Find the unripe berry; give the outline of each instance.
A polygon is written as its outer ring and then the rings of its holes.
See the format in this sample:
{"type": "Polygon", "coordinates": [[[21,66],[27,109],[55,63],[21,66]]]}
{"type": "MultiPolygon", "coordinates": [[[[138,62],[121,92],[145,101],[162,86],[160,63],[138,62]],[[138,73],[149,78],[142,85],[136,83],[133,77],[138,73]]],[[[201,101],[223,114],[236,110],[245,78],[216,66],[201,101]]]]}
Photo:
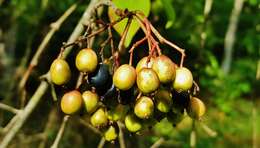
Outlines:
{"type": "Polygon", "coordinates": [[[92,49],[86,48],[84,49],[83,49],[77,54],[76,59],[76,66],[79,71],[89,73],[94,72],[96,68],[98,63],[98,59],[96,53],[92,49]]]}
{"type": "Polygon", "coordinates": [[[118,132],[116,128],[112,125],[110,126],[109,127],[106,131],[105,130],[104,137],[107,141],[111,141],[115,140],[118,136],[118,132]]]}
{"type": "Polygon", "coordinates": [[[142,129],[142,125],[141,120],[137,118],[134,114],[128,114],[125,118],[125,125],[127,129],[131,132],[136,132],[142,129]]]}
{"type": "Polygon", "coordinates": [[[68,92],[65,94],[64,95],[61,100],[61,109],[64,113],[68,114],[72,114],[80,110],[82,103],[82,97],[79,91],[75,90],[68,92]]]}
{"type": "Polygon", "coordinates": [[[95,113],[91,116],[90,121],[93,126],[98,127],[102,127],[106,125],[107,125],[108,121],[105,109],[104,108],[100,108],[95,112],[93,112],[95,113]]]}
{"type": "Polygon", "coordinates": [[[152,99],[148,97],[144,96],[142,96],[142,97],[138,99],[134,107],[134,112],[136,116],[142,119],[146,119],[152,116],[154,109],[154,105],[152,99]]]}
{"type": "Polygon", "coordinates": [[[116,87],[121,90],[127,90],[131,88],[135,83],[136,77],[136,73],[135,69],[131,66],[127,64],[123,64],[125,65],[121,65],[115,72],[113,76],[113,82],[116,87]]]}
{"type": "Polygon", "coordinates": [[[55,59],[51,65],[50,70],[50,74],[51,80],[54,84],[58,85],[62,85],[66,83],[70,80],[71,75],[71,71],[69,66],[67,62],[65,60],[61,59],[56,59],[56,61],[55,59]]]}
{"type": "Polygon", "coordinates": [[[137,75],[137,85],[139,89],[142,93],[146,93],[144,94],[150,93],[154,91],[158,88],[160,83],[159,80],[159,79],[156,73],[150,68],[145,68],[141,69],[137,75]]]}
{"type": "Polygon", "coordinates": [[[172,61],[171,59],[164,55],[159,55],[161,56],[156,57],[153,63],[152,68],[157,74],[159,78],[160,82],[164,83],[168,83],[173,81],[175,77],[175,65],[172,61]]]}
{"type": "Polygon", "coordinates": [[[97,108],[99,100],[99,96],[95,93],[90,91],[85,91],[82,95],[83,100],[84,102],[85,108],[88,113],[92,113],[97,108]]]}
{"type": "Polygon", "coordinates": [[[181,92],[181,91],[185,91],[189,90],[192,86],[193,82],[193,78],[192,74],[189,69],[188,69],[184,67],[180,68],[177,68],[176,72],[176,76],[174,81],[173,83],[173,87],[176,91],[181,92]]]}
{"type": "Polygon", "coordinates": [[[148,56],[145,57],[143,57],[137,64],[136,69],[136,73],[137,73],[143,68],[152,68],[153,62],[154,62],[154,58],[152,57],[151,57],[149,62],[147,64],[148,56]]]}
{"type": "Polygon", "coordinates": [[[205,114],[206,108],[203,102],[199,99],[195,97],[191,97],[189,107],[188,105],[187,111],[188,115],[193,118],[195,119],[199,119],[205,114]]]}

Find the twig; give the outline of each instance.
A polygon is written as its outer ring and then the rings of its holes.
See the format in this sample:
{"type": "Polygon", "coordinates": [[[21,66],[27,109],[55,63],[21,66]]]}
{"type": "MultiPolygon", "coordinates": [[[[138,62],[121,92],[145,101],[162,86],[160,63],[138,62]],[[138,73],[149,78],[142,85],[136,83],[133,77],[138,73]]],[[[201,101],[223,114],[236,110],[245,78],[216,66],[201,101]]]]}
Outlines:
{"type": "Polygon", "coordinates": [[[19,113],[20,110],[8,105],[1,103],[0,104],[0,109],[1,109],[11,112],[15,114],[19,113]]]}
{"type": "Polygon", "coordinates": [[[56,107],[53,107],[48,116],[48,119],[43,132],[42,131],[43,135],[45,135],[40,143],[38,148],[45,148],[46,146],[46,141],[47,141],[49,137],[49,132],[50,134],[55,127],[56,129],[57,117],[57,111],[56,107]]]}
{"type": "Polygon", "coordinates": [[[42,96],[43,96],[46,91],[48,87],[48,83],[44,81],[42,81],[40,85],[32,97],[29,102],[26,106],[22,112],[21,110],[19,114],[17,114],[18,118],[15,123],[2,140],[1,145],[0,143],[0,148],[4,148],[7,147],[7,146],[16,134],[21,127],[22,127],[24,123],[27,119],[40,100],[42,96]]]}
{"type": "Polygon", "coordinates": [[[165,141],[166,140],[162,137],[156,141],[150,148],[159,148],[159,146],[163,144],[165,141]]]}
{"type": "Polygon", "coordinates": [[[118,51],[121,52],[119,53],[124,52],[122,51],[124,46],[125,40],[128,34],[129,29],[131,25],[132,19],[132,17],[128,18],[128,20],[124,30],[121,38],[118,46],[118,51]]]}
{"type": "Polygon", "coordinates": [[[97,129],[91,125],[87,122],[80,118],[79,117],[79,122],[88,128],[96,134],[101,135],[103,134],[97,129]]]}
{"type": "Polygon", "coordinates": [[[52,82],[49,82],[51,90],[51,94],[53,98],[53,101],[57,101],[58,100],[57,96],[54,85],[52,82]]]}
{"type": "Polygon", "coordinates": [[[195,120],[193,120],[192,123],[192,130],[190,134],[190,147],[193,148],[196,146],[196,137],[195,124],[195,120]]]}
{"type": "Polygon", "coordinates": [[[133,52],[135,48],[139,46],[141,44],[146,40],[147,40],[147,36],[145,36],[145,37],[133,44],[130,50],[129,49],[130,56],[129,61],[129,65],[132,65],[133,52]]]}
{"type": "Polygon", "coordinates": [[[97,148],[103,148],[105,144],[106,141],[104,137],[102,137],[99,143],[97,148]]]}
{"type": "Polygon", "coordinates": [[[50,147],[53,148],[58,148],[59,143],[64,132],[64,130],[68,121],[69,117],[68,115],[65,115],[63,119],[63,121],[61,125],[58,133],[52,146],[50,147]]]}
{"type": "Polygon", "coordinates": [[[222,65],[222,69],[225,75],[229,73],[232,60],[232,57],[233,49],[236,37],[236,32],[238,24],[238,20],[243,6],[244,0],[235,0],[234,2],[234,6],[232,10],[231,14],[227,31],[225,36],[224,47],[224,57],[222,65]]]}
{"type": "MultiPolygon", "coordinates": [[[[71,43],[75,42],[82,33],[84,29],[84,25],[88,25],[91,21],[92,13],[93,15],[95,8],[96,10],[96,7],[100,5],[104,5],[108,3],[107,1],[101,1],[101,2],[98,0],[91,0],[88,6],[88,7],[84,13],[82,17],[75,28],[68,40],[67,43],[71,43]]],[[[71,51],[72,50],[72,46],[70,47],[69,47],[65,49],[63,54],[63,58],[66,58],[71,51]]]]}
{"type": "Polygon", "coordinates": [[[78,79],[76,85],[75,89],[78,89],[80,87],[84,80],[83,77],[84,79],[84,74],[83,73],[79,73],[78,79]]]}
{"type": "Polygon", "coordinates": [[[199,122],[204,131],[211,137],[216,137],[217,136],[217,132],[212,129],[202,122],[199,122]]]}
{"type": "Polygon", "coordinates": [[[50,25],[51,27],[51,29],[47,34],[39,46],[30,63],[28,68],[22,77],[22,78],[19,84],[19,88],[21,91],[24,87],[30,75],[30,74],[35,66],[37,66],[41,55],[51,39],[55,32],[58,31],[63,22],[67,19],[70,14],[76,9],[77,5],[78,4],[73,4],[58,20],[50,25]]]}
{"type": "Polygon", "coordinates": [[[119,121],[117,122],[119,129],[119,140],[120,148],[126,148],[125,142],[124,139],[124,135],[123,131],[122,127],[123,129],[123,124],[119,121]]]}
{"type": "Polygon", "coordinates": [[[9,131],[13,126],[17,120],[19,115],[18,116],[19,113],[15,115],[9,122],[2,130],[1,133],[3,133],[3,134],[9,131]]]}

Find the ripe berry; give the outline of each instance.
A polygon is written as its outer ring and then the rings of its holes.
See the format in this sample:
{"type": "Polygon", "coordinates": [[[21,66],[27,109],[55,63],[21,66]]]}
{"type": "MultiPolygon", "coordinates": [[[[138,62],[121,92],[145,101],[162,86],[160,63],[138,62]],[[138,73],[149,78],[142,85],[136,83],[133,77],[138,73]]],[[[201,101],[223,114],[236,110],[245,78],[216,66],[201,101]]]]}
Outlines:
{"type": "Polygon", "coordinates": [[[110,78],[112,79],[109,73],[108,65],[104,64],[99,64],[97,68],[94,73],[92,73],[89,75],[88,76],[89,83],[93,86],[97,88],[101,87],[105,87],[104,86],[108,81],[109,77],[110,78]]]}
{"type": "Polygon", "coordinates": [[[95,93],[90,91],[85,91],[82,95],[83,100],[84,102],[85,108],[88,113],[92,113],[97,108],[99,100],[99,96],[95,93]]]}
{"type": "Polygon", "coordinates": [[[142,129],[142,125],[141,120],[137,118],[134,114],[128,114],[125,118],[125,125],[127,129],[131,132],[136,132],[142,129]]]}
{"type": "Polygon", "coordinates": [[[154,98],[155,98],[155,100],[156,108],[160,111],[165,113],[169,112],[170,108],[171,108],[173,103],[172,98],[172,96],[170,92],[166,90],[161,90],[157,91],[154,98]]]}
{"type": "Polygon", "coordinates": [[[168,83],[174,80],[175,76],[175,65],[172,61],[171,59],[164,55],[159,55],[161,56],[156,57],[153,63],[152,68],[157,74],[159,78],[160,82],[164,83],[168,83]]]}
{"type": "Polygon", "coordinates": [[[171,107],[175,110],[179,110],[183,111],[185,109],[183,108],[187,108],[189,104],[190,100],[190,95],[188,91],[176,92],[178,91],[173,90],[172,93],[173,107],[171,107]]]}
{"type": "Polygon", "coordinates": [[[176,91],[180,92],[181,91],[185,91],[189,90],[192,86],[193,82],[193,77],[191,71],[184,67],[180,68],[177,68],[176,72],[176,76],[174,81],[173,83],[173,87],[176,91]]]}
{"type": "Polygon", "coordinates": [[[134,107],[134,112],[136,116],[142,119],[146,119],[152,116],[154,109],[154,105],[152,99],[148,97],[144,96],[142,96],[142,97],[138,99],[134,107]]]}
{"type": "Polygon", "coordinates": [[[121,65],[115,72],[113,76],[113,82],[115,86],[121,90],[127,90],[131,88],[134,84],[136,79],[136,74],[135,69],[131,66],[127,64],[123,64],[125,65],[121,65]]]}
{"type": "Polygon", "coordinates": [[[115,108],[111,108],[107,113],[108,119],[112,121],[116,121],[120,120],[124,118],[129,109],[130,108],[126,105],[118,104],[115,108]]]}
{"type": "Polygon", "coordinates": [[[205,114],[206,108],[203,102],[199,99],[195,97],[193,97],[190,99],[190,103],[187,109],[187,112],[189,116],[195,119],[199,119],[205,114]]]}
{"type": "Polygon", "coordinates": [[[104,136],[105,140],[110,141],[111,141],[115,140],[118,136],[118,130],[116,129],[117,128],[112,125],[110,125],[108,129],[104,132],[104,136]]]}
{"type": "Polygon", "coordinates": [[[74,91],[67,92],[66,95],[65,93],[61,100],[61,109],[64,113],[68,114],[72,114],[80,110],[82,103],[82,97],[80,92],[76,90],[72,90],[74,91]]]}
{"type": "Polygon", "coordinates": [[[51,65],[50,70],[51,81],[55,84],[60,85],[62,85],[68,82],[71,76],[71,72],[70,68],[68,64],[65,60],[60,59],[56,59],[56,61],[55,59],[51,65]]]}
{"type": "Polygon", "coordinates": [[[152,68],[153,62],[154,62],[154,58],[152,57],[151,57],[149,62],[147,64],[148,56],[145,57],[143,57],[137,64],[136,69],[136,73],[137,73],[143,68],[152,68]]]}
{"type": "Polygon", "coordinates": [[[84,49],[83,49],[77,54],[76,59],[76,66],[78,70],[82,72],[86,72],[89,73],[94,72],[94,71],[96,68],[98,63],[98,59],[96,54],[92,49],[86,48],[84,49]]]}
{"type": "Polygon", "coordinates": [[[137,75],[137,85],[139,89],[142,93],[150,93],[154,91],[158,88],[160,83],[159,80],[159,79],[156,73],[150,68],[145,68],[141,69],[137,75]]]}
{"type": "Polygon", "coordinates": [[[91,116],[90,121],[93,126],[98,127],[102,127],[106,125],[107,125],[108,121],[105,109],[104,108],[100,108],[95,112],[93,112],[95,113],[91,116]]]}

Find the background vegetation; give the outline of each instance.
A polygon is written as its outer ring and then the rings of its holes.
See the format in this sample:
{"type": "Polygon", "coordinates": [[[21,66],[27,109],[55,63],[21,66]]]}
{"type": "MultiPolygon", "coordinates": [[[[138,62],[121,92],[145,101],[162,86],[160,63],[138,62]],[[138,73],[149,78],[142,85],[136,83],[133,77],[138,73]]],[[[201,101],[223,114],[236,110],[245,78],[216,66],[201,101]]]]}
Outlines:
{"type": "MultiPolygon", "coordinates": [[[[207,109],[206,116],[202,119],[204,123],[217,133],[217,135],[205,131],[202,125],[196,125],[197,136],[196,147],[245,147],[260,146],[260,111],[258,106],[260,102],[260,84],[256,76],[258,70],[258,79],[260,74],[259,62],[260,48],[260,21],[259,13],[260,5],[259,0],[225,0],[221,1],[207,0],[152,0],[149,19],[164,36],[186,50],[186,57],[185,66],[191,69],[195,79],[201,87],[200,97],[206,103],[207,109]],[[242,9],[235,24],[237,28],[232,36],[228,35],[230,20],[235,3],[242,3],[242,9]],[[229,38],[235,39],[230,52],[229,38]]],[[[16,108],[22,107],[21,103],[29,100],[21,101],[18,83],[42,40],[50,29],[50,24],[58,19],[76,0],[43,0],[39,1],[25,0],[0,0],[0,101],[16,108]]],[[[44,141],[46,147],[53,143],[63,117],[58,104],[54,102],[49,89],[39,104],[12,142],[11,147],[36,147],[44,141]],[[45,131],[47,138],[37,138],[37,134],[45,131]]],[[[73,30],[90,1],[82,1],[54,35],[40,59],[39,63],[31,75],[25,87],[27,99],[32,95],[40,82],[38,77],[47,72],[52,61],[56,57],[63,42],[65,42],[73,30]]],[[[160,138],[164,139],[163,147],[189,147],[189,143],[192,121],[187,117],[175,128],[164,120],[142,136],[125,134],[127,148],[138,144],[138,147],[148,147],[160,138]]],[[[60,147],[69,147],[73,145],[79,147],[97,147],[100,137],[80,123],[70,119],[60,143],[60,147]]],[[[4,127],[14,115],[11,113],[0,109],[0,127],[4,127]]],[[[172,55],[177,55],[166,47],[162,47],[165,53],[172,55]]],[[[140,30],[132,41],[133,42],[141,38],[143,34],[140,30]]],[[[93,46],[97,46],[105,38],[99,37],[93,46]]],[[[77,53],[73,51],[69,58],[71,64],[75,53],[77,53]]],[[[107,9],[103,9],[103,17],[107,18],[107,9]]],[[[63,90],[58,90],[58,98],[63,94],[63,90]]],[[[113,147],[114,145],[107,143],[106,146],[113,147]]],[[[172,56],[178,62],[178,56],[172,56]]],[[[144,55],[142,51],[137,56],[144,55]]]]}

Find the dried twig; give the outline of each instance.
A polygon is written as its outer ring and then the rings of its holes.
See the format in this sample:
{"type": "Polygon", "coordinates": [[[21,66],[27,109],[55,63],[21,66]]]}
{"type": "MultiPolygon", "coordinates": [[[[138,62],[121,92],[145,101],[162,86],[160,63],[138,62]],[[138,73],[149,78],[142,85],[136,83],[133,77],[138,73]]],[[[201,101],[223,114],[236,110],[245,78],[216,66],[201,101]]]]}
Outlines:
{"type": "MultiPolygon", "coordinates": [[[[15,124],[8,132],[2,140],[0,144],[0,148],[5,148],[10,142],[22,126],[27,119],[31,113],[35,108],[44,94],[47,90],[48,86],[48,84],[46,81],[42,81],[36,90],[36,91],[22,112],[19,113],[19,116],[15,124]]],[[[90,4],[89,4],[84,13],[78,24],[75,28],[68,41],[71,42],[75,41],[81,34],[84,28],[81,24],[85,21],[89,22],[92,14],[89,12],[92,12],[98,2],[98,0],[91,0],[90,4]]],[[[63,56],[65,58],[70,53],[71,49],[67,48],[63,56]]]]}
{"type": "Polygon", "coordinates": [[[96,134],[101,135],[103,134],[97,129],[91,125],[87,122],[80,118],[79,117],[79,122],[83,125],[85,126],[96,134]]]}
{"type": "Polygon", "coordinates": [[[52,144],[51,148],[57,148],[61,139],[62,136],[64,132],[64,130],[66,126],[67,122],[69,118],[68,114],[67,116],[66,114],[63,119],[63,121],[61,125],[58,133],[53,144],[52,144]]]}
{"type": "Polygon", "coordinates": [[[19,88],[21,91],[24,87],[30,75],[30,74],[35,66],[37,66],[41,55],[51,39],[55,32],[58,31],[63,22],[69,17],[72,12],[76,9],[77,5],[78,4],[73,4],[58,20],[50,25],[51,29],[47,34],[39,46],[37,50],[32,59],[28,68],[22,77],[22,78],[19,84],[19,88]]]}
{"type": "Polygon", "coordinates": [[[11,112],[15,114],[19,113],[20,110],[8,105],[1,103],[0,104],[0,109],[1,109],[11,112]]]}
{"type": "Polygon", "coordinates": [[[159,145],[162,145],[165,141],[166,140],[162,137],[156,141],[150,148],[157,148],[161,146],[159,145]]]}
{"type": "Polygon", "coordinates": [[[105,144],[106,141],[104,137],[103,136],[100,140],[99,144],[98,144],[97,148],[103,148],[105,144]]]}
{"type": "Polygon", "coordinates": [[[232,60],[233,47],[235,42],[236,36],[236,32],[238,24],[238,20],[242,9],[243,7],[244,0],[235,0],[234,2],[234,6],[232,10],[231,14],[227,31],[225,36],[224,47],[224,57],[222,65],[222,69],[225,75],[229,73],[232,60]]]}
{"type": "Polygon", "coordinates": [[[217,132],[212,129],[205,124],[206,123],[200,122],[199,122],[204,131],[211,137],[216,137],[217,136],[217,132]]]}
{"type": "Polygon", "coordinates": [[[119,121],[117,122],[119,129],[119,138],[118,136],[119,140],[120,148],[126,148],[125,141],[124,140],[124,136],[123,129],[124,125],[119,121]]]}

